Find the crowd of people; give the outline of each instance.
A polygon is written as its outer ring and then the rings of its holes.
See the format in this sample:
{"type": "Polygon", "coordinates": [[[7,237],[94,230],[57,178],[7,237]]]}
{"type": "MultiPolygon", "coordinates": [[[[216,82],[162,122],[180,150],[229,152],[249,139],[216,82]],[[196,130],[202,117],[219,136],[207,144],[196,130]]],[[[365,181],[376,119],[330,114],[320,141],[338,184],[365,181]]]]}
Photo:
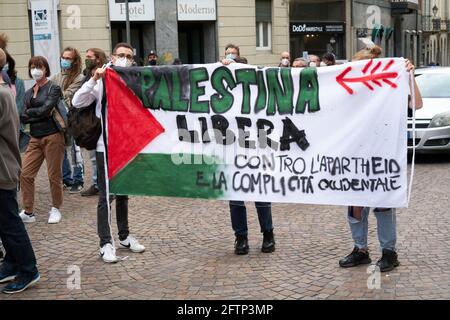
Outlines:
{"type": "MultiPolygon", "coordinates": [[[[52,202],[48,217],[48,224],[58,224],[62,218],[61,210],[64,198],[64,188],[71,193],[81,192],[82,196],[98,195],[97,216],[100,255],[105,263],[117,263],[116,247],[111,229],[111,211],[105,172],[106,162],[103,134],[99,137],[95,150],[88,150],[93,174],[89,188],[83,189],[85,184],[84,165],[81,149],[74,140],[66,137],[57,125],[54,116],[59,102],[63,100],[68,108],[83,108],[94,104],[96,115],[101,121],[106,99],[103,80],[106,70],[110,66],[130,67],[136,65],[132,46],[126,43],[120,43],[115,46],[110,57],[100,48],[90,48],[85,52],[84,69],[80,52],[74,47],[63,48],[60,58],[61,72],[51,76],[49,65],[45,57],[37,56],[30,58],[28,65],[28,74],[36,83],[25,92],[24,81],[17,76],[14,59],[7,51],[7,40],[3,34],[0,43],[0,149],[0,237],[5,253],[0,248],[0,259],[4,260],[0,267],[0,283],[10,283],[1,290],[5,293],[18,293],[39,281],[40,276],[32,246],[23,223],[35,223],[37,214],[34,209],[35,191],[35,180],[41,166],[46,162],[52,202]],[[22,197],[22,211],[18,209],[17,190],[19,183],[22,197]],[[29,125],[29,133],[25,132],[25,125],[29,125]]],[[[354,243],[354,249],[349,255],[339,261],[340,267],[350,267],[370,263],[367,241],[367,218],[371,208],[349,207],[347,212],[349,224],[354,243]]],[[[399,265],[396,252],[396,230],[395,209],[374,208],[378,224],[378,235],[383,254],[377,263],[381,271],[389,271],[399,265]]],[[[235,234],[234,253],[242,256],[249,252],[246,204],[242,201],[230,201],[229,205],[232,228],[235,234]]],[[[137,253],[143,252],[146,248],[130,233],[128,221],[128,196],[115,196],[119,242],[118,247],[137,253]]],[[[260,251],[267,253],[275,252],[275,242],[271,202],[255,202],[263,239],[260,251]]],[[[308,59],[296,58],[292,61],[289,52],[281,52],[279,67],[303,68],[308,67],[316,68],[336,65],[335,57],[331,52],[321,56],[309,55],[308,59]]],[[[247,59],[241,56],[238,45],[228,44],[225,49],[225,56],[219,61],[225,65],[236,63],[248,63],[247,59]]],[[[376,46],[359,51],[353,60],[371,59],[381,57],[381,48],[376,46]]],[[[147,55],[147,66],[158,65],[158,57],[154,50],[147,55]]],[[[420,108],[423,104],[416,86],[416,105],[409,108],[420,108]]],[[[407,60],[405,68],[409,72],[415,67],[407,60]]],[[[174,64],[182,64],[177,58],[174,64]]]]}

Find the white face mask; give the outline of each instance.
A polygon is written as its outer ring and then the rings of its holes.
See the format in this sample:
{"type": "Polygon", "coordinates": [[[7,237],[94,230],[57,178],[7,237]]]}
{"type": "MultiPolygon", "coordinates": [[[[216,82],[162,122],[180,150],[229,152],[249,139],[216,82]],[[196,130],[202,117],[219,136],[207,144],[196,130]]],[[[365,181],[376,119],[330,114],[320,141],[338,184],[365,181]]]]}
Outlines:
{"type": "Polygon", "coordinates": [[[44,73],[41,69],[33,68],[30,73],[31,73],[32,78],[36,81],[38,81],[42,79],[44,75],[44,73]]]}
{"type": "Polygon", "coordinates": [[[282,65],[287,66],[288,66],[290,61],[288,60],[290,59],[282,59],[281,62],[282,65]]]}
{"type": "Polygon", "coordinates": [[[328,65],[323,62],[321,62],[320,65],[320,67],[325,67],[328,65]]]}
{"type": "Polygon", "coordinates": [[[309,67],[317,67],[316,63],[314,62],[310,62],[309,65],[309,67]]]}
{"type": "Polygon", "coordinates": [[[131,60],[130,62],[127,58],[123,57],[125,58],[117,58],[114,64],[115,66],[122,67],[130,67],[132,65],[131,60]]]}

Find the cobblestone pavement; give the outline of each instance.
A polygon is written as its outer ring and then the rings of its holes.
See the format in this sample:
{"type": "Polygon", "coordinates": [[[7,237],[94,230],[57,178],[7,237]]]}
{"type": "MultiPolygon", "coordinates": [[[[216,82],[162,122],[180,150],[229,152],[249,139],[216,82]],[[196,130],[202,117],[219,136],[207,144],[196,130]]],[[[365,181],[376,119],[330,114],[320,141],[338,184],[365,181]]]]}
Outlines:
{"type": "MultiPolygon", "coordinates": [[[[37,183],[36,198],[37,223],[27,226],[37,257],[42,279],[37,286],[21,294],[12,296],[0,295],[0,299],[450,299],[450,293],[450,202],[450,159],[441,157],[436,161],[428,157],[416,165],[416,172],[410,209],[398,210],[398,246],[400,267],[387,274],[381,274],[381,289],[369,289],[367,266],[345,269],[339,268],[337,261],[352,250],[352,242],[343,207],[284,204],[273,204],[273,214],[277,247],[276,252],[269,254],[260,253],[261,237],[254,204],[248,204],[250,253],[246,256],[236,256],[233,252],[234,235],[231,229],[228,202],[154,197],[134,197],[130,199],[130,231],[148,248],[143,254],[137,254],[119,251],[120,255],[129,258],[114,265],[103,263],[98,254],[98,239],[96,235],[96,197],[85,198],[65,191],[62,223],[48,226],[47,221],[50,205],[50,194],[45,168],[41,169],[37,183]],[[69,289],[71,271],[70,266],[79,266],[81,274],[81,289],[69,289]]],[[[369,223],[369,241],[374,263],[380,255],[376,233],[376,220],[371,213],[369,223]]],[[[89,160],[87,166],[87,181],[90,181],[89,160]]]]}

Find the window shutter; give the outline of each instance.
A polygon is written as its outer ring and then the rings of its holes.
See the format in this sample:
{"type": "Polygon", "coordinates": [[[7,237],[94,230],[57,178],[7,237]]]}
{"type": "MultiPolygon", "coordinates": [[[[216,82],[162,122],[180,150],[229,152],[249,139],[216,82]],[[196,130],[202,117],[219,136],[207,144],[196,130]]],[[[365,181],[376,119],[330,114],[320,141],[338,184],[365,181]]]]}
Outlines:
{"type": "Polygon", "coordinates": [[[271,22],[272,18],[272,1],[270,0],[257,0],[255,1],[256,15],[256,22],[271,22]]]}

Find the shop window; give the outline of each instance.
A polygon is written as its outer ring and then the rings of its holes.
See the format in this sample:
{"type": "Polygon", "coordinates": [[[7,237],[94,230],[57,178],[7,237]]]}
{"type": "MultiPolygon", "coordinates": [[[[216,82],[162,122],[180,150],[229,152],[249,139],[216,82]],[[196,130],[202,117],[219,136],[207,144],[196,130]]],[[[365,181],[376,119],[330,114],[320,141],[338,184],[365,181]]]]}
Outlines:
{"type": "Polygon", "coordinates": [[[272,0],[255,0],[256,18],[256,50],[271,50],[272,38],[272,0]]]}

